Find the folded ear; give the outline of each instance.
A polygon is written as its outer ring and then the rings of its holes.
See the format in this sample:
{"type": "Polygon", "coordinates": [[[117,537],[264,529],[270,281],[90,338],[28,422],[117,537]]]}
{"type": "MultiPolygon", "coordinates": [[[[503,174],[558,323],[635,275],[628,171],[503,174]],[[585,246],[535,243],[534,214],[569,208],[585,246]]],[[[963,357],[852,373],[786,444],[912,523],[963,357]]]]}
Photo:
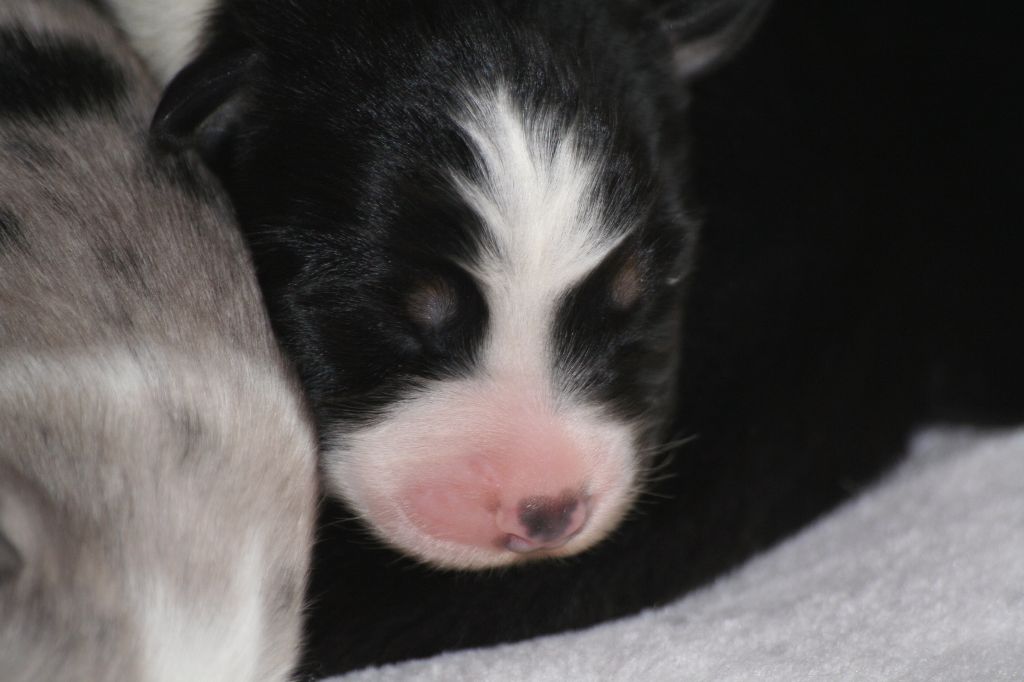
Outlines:
{"type": "Polygon", "coordinates": [[[167,87],[154,115],[151,125],[151,135],[157,145],[165,149],[195,148],[209,162],[219,159],[232,132],[236,129],[243,112],[245,92],[258,57],[253,50],[242,48],[210,48],[178,73],[167,87]]]}
{"type": "Polygon", "coordinates": [[[4,535],[4,530],[0,526],[0,585],[4,584],[8,581],[17,577],[21,572],[24,562],[18,550],[10,539],[4,535]]]}
{"type": "Polygon", "coordinates": [[[56,539],[49,537],[52,526],[52,510],[40,488],[15,470],[0,463],[0,590],[13,583],[27,571],[37,571],[40,563],[51,553],[46,550],[46,544],[56,539]]]}
{"type": "Polygon", "coordinates": [[[648,5],[672,44],[675,70],[681,78],[691,78],[707,71],[722,62],[746,42],[766,13],[771,0],[640,0],[648,5]]]}

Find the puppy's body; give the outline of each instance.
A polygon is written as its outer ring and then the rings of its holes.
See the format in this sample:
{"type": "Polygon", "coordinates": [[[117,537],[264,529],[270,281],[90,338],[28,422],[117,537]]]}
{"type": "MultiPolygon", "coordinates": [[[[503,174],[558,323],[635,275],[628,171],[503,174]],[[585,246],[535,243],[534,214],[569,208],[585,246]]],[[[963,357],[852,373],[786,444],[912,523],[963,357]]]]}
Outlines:
{"type": "Polygon", "coordinates": [[[154,159],[146,142],[146,126],[156,93],[142,68],[112,29],[84,3],[11,0],[0,8],[0,528],[0,679],[13,682],[44,680],[284,680],[296,662],[315,495],[313,442],[301,399],[273,341],[244,245],[214,184],[190,162],[154,159]]]}

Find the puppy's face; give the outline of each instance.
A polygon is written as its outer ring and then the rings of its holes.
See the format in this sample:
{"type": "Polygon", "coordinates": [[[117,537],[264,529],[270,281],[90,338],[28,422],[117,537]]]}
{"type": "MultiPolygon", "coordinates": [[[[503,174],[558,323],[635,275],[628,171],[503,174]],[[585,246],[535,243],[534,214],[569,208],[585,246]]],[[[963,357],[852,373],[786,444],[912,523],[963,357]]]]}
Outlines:
{"type": "MultiPolygon", "coordinates": [[[[464,567],[492,566],[538,556],[572,554],[594,543],[615,526],[631,503],[646,463],[642,454],[660,426],[673,379],[681,281],[689,251],[685,228],[657,196],[657,182],[638,148],[551,108],[525,113],[505,86],[468,92],[445,126],[435,125],[428,141],[407,121],[386,128],[378,139],[335,138],[336,152],[347,157],[379,157],[359,166],[358,176],[329,181],[329,160],[306,167],[324,173],[295,184],[259,214],[278,216],[252,233],[271,310],[281,335],[300,368],[322,427],[323,467],[329,484],[381,537],[410,554],[435,563],[464,567]],[[313,184],[326,186],[324,192],[302,192],[313,184]]],[[[313,136],[322,146],[330,134],[326,127],[313,136]]],[[[308,162],[317,153],[310,147],[299,155],[308,162]]]]}
{"type": "MultiPolygon", "coordinates": [[[[275,329],[300,370],[320,424],[327,488],[340,495],[380,538],[417,558],[443,566],[479,568],[578,552],[600,540],[621,520],[642,481],[648,452],[662,432],[671,399],[678,348],[682,286],[694,249],[695,231],[679,207],[678,145],[667,142],[662,105],[676,101],[651,85],[653,71],[637,59],[649,45],[607,56],[621,36],[581,34],[567,43],[560,25],[542,31],[507,17],[388,13],[384,3],[377,34],[369,9],[287,40],[267,32],[258,49],[225,58],[214,48],[205,59],[221,65],[218,77],[201,58],[172,84],[156,119],[157,130],[172,137],[207,116],[219,144],[209,155],[232,195],[251,244],[275,329]],[[239,72],[247,73],[244,91],[211,117],[203,108],[214,98],[189,91],[222,78],[230,92],[239,72]]],[[[225,28],[225,46],[239,39],[225,28]]]]}

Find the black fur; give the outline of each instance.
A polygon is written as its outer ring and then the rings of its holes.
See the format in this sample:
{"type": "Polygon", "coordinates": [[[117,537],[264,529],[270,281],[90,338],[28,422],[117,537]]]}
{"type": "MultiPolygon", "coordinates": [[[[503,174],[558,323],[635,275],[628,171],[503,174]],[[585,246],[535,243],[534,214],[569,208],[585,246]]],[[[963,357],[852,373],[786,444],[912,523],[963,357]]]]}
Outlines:
{"type": "Polygon", "coordinates": [[[23,227],[20,220],[16,214],[3,206],[0,206],[0,249],[10,249],[22,247],[24,244],[23,227]]]}
{"type": "Polygon", "coordinates": [[[52,166],[55,162],[54,151],[41,141],[26,138],[17,140],[8,140],[3,143],[2,151],[9,158],[22,164],[28,170],[39,171],[52,166]]]}
{"type": "Polygon", "coordinates": [[[97,109],[112,111],[115,104],[124,96],[126,88],[125,76],[117,66],[88,46],[55,40],[50,45],[39,39],[31,40],[19,29],[7,28],[0,30],[0,52],[5,55],[4,67],[0,72],[0,116],[10,117],[49,118],[57,117],[64,108],[79,113],[97,109]]]}

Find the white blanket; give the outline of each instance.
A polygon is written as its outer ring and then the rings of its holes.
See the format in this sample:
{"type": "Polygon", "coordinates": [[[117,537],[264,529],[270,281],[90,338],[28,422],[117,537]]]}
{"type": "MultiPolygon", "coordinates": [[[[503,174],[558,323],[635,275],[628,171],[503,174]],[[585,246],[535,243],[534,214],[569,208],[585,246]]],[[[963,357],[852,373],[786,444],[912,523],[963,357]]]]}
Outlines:
{"type": "Polygon", "coordinates": [[[715,583],[667,607],[586,630],[499,647],[466,651],[350,674],[333,681],[408,681],[469,682],[519,680],[562,682],[594,680],[774,680],[797,682],[804,680],[1024,680],[1024,431],[984,437],[952,432],[919,435],[906,462],[883,482],[795,537],[715,583]]]}

